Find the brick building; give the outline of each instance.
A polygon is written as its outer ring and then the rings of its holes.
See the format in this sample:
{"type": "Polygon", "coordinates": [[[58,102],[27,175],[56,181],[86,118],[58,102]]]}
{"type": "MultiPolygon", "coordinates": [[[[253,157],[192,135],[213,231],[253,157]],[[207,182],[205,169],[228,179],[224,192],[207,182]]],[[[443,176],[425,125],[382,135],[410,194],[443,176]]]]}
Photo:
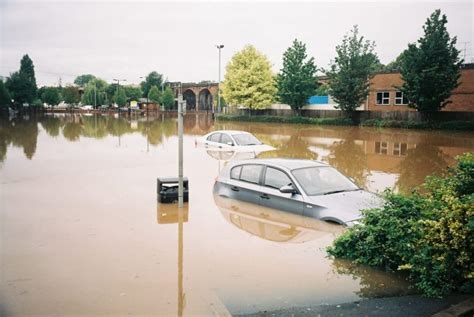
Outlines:
{"type": "MultiPolygon", "coordinates": [[[[408,107],[406,98],[404,98],[403,93],[396,88],[403,84],[400,73],[378,73],[371,80],[371,85],[369,95],[363,110],[378,111],[417,111],[408,107]]],[[[464,64],[461,70],[460,85],[454,90],[450,99],[452,102],[442,108],[442,111],[470,111],[474,112],[474,64],[464,64]]]]}

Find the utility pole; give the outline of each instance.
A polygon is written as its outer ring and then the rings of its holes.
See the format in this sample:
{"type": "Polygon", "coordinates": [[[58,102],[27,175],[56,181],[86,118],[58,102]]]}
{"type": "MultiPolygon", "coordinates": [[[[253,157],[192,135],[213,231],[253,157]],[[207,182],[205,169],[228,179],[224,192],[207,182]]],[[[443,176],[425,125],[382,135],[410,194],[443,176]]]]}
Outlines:
{"type": "Polygon", "coordinates": [[[178,92],[178,96],[177,100],[178,104],[178,138],[179,136],[178,143],[178,165],[179,163],[178,172],[179,181],[178,192],[178,208],[183,208],[183,199],[184,201],[183,192],[183,107],[185,103],[180,89],[178,92]]]}
{"type": "Polygon", "coordinates": [[[96,81],[95,83],[94,98],[94,109],[97,109],[97,92],[96,81]]]}
{"type": "MultiPolygon", "coordinates": [[[[222,112],[221,111],[220,98],[220,91],[221,73],[221,49],[224,48],[224,45],[220,44],[215,46],[218,48],[219,54],[219,66],[218,83],[218,94],[217,96],[218,100],[218,113],[222,112]]],[[[214,110],[213,113],[214,115],[214,110]]]]}
{"type": "MultiPolygon", "coordinates": [[[[117,97],[119,92],[120,81],[126,81],[126,79],[113,79],[113,81],[117,81],[117,88],[116,93],[117,91],[117,97]]],[[[120,115],[120,108],[117,102],[118,101],[114,101],[117,103],[118,111],[119,117],[120,115]]]]}

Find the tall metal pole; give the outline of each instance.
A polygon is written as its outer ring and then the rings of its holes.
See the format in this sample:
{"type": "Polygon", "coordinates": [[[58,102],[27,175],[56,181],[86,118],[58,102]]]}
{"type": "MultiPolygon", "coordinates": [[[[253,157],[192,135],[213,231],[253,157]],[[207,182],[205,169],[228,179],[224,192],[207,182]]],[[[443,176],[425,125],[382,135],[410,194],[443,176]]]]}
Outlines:
{"type": "Polygon", "coordinates": [[[220,44],[215,46],[219,49],[219,66],[218,83],[218,92],[217,96],[218,100],[217,105],[218,103],[218,113],[222,112],[221,111],[220,98],[220,91],[221,73],[221,49],[224,48],[224,45],[220,44]]]}
{"type": "Polygon", "coordinates": [[[179,92],[178,99],[178,137],[179,135],[178,144],[179,142],[178,151],[178,160],[179,168],[178,175],[179,179],[178,194],[178,207],[181,208],[183,207],[183,150],[183,107],[184,101],[181,92],[179,92]]]}

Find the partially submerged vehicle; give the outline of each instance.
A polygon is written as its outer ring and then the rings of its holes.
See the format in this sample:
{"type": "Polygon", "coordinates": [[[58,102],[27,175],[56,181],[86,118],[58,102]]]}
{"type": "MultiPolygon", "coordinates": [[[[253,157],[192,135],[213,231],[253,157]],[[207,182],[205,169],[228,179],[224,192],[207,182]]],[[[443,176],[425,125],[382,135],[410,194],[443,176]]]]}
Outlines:
{"type": "Polygon", "coordinates": [[[231,130],[220,130],[218,131],[214,131],[196,139],[196,145],[217,150],[228,150],[237,151],[254,152],[259,153],[264,151],[275,150],[272,146],[267,145],[263,143],[250,133],[245,131],[231,130]]]}
{"type": "Polygon", "coordinates": [[[223,168],[214,185],[214,194],[223,197],[230,198],[268,207],[347,226],[354,226],[361,217],[361,210],[381,207],[384,201],[379,196],[361,189],[350,179],[326,163],[308,160],[282,159],[254,159],[244,161],[232,162],[223,168]]]}

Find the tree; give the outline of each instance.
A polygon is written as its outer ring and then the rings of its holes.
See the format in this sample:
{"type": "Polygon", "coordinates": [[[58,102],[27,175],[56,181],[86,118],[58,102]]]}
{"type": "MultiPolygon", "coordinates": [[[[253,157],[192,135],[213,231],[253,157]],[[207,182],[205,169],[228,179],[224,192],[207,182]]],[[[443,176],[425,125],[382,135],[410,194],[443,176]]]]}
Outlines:
{"type": "Polygon", "coordinates": [[[137,101],[142,97],[143,93],[140,87],[136,87],[129,85],[127,86],[123,86],[124,90],[125,88],[125,93],[128,99],[131,100],[135,100],[137,101]]]}
{"type": "Polygon", "coordinates": [[[441,15],[441,10],[437,10],[432,13],[423,26],[424,32],[424,36],[418,40],[418,46],[415,44],[409,44],[408,49],[404,52],[404,56],[401,67],[401,73],[404,83],[401,89],[404,95],[409,101],[409,106],[423,112],[437,111],[448,104],[452,91],[459,85],[460,67],[463,61],[459,56],[459,52],[455,47],[457,39],[456,37],[451,38],[446,28],[447,20],[446,15],[441,15]]]}
{"type": "Polygon", "coordinates": [[[161,87],[161,86],[163,82],[163,75],[156,72],[157,71],[152,71],[146,76],[145,81],[141,82],[140,84],[142,89],[143,95],[143,97],[147,97],[150,90],[153,86],[161,87]]]}
{"type": "Polygon", "coordinates": [[[152,86],[148,94],[148,99],[152,102],[158,104],[160,103],[161,95],[160,91],[157,86],[152,86]]]}
{"type": "Polygon", "coordinates": [[[389,72],[400,72],[402,64],[404,59],[405,53],[405,51],[398,55],[396,59],[391,62],[384,67],[384,71],[389,72]]]}
{"type": "Polygon", "coordinates": [[[174,95],[173,91],[170,87],[166,87],[162,96],[161,101],[162,105],[168,110],[173,108],[174,104],[174,95]]]}
{"type": "Polygon", "coordinates": [[[283,67],[277,77],[278,96],[282,102],[290,105],[293,110],[299,115],[302,107],[307,104],[308,98],[315,94],[317,83],[316,73],[317,69],[313,57],[307,59],[306,46],[302,42],[295,39],[292,46],[287,49],[283,56],[283,67]]]}
{"type": "Polygon", "coordinates": [[[84,75],[77,76],[74,81],[74,85],[75,84],[79,86],[84,87],[92,80],[96,78],[94,75],[90,74],[82,74],[84,75]]]}
{"type": "Polygon", "coordinates": [[[96,78],[90,81],[89,81],[84,90],[84,93],[82,97],[82,104],[87,105],[99,106],[106,103],[106,92],[108,85],[105,81],[101,79],[96,78]]]}
{"type": "Polygon", "coordinates": [[[329,93],[339,105],[336,107],[340,109],[350,116],[366,99],[369,92],[369,88],[370,84],[369,80],[376,68],[378,59],[374,51],[375,43],[365,40],[363,36],[359,36],[358,26],[356,24],[349,34],[345,35],[341,44],[336,47],[336,56],[334,61],[331,66],[331,70],[327,73],[329,78],[329,93]]]}
{"type": "Polygon", "coordinates": [[[62,94],[62,98],[66,104],[73,105],[75,105],[79,103],[81,99],[80,96],[79,90],[77,87],[73,86],[65,86],[67,87],[63,88],[62,94]]]}
{"type": "Polygon", "coordinates": [[[235,54],[227,65],[226,70],[225,78],[221,88],[222,94],[225,100],[232,105],[242,105],[251,109],[262,109],[272,104],[276,91],[275,81],[271,69],[271,65],[266,56],[257,51],[253,46],[248,45],[241,51],[235,54]]]}
{"type": "Polygon", "coordinates": [[[11,74],[6,83],[6,87],[10,92],[13,99],[15,103],[20,104],[25,104],[23,103],[31,104],[35,100],[37,91],[37,87],[36,82],[33,62],[28,55],[24,55],[21,61],[20,70],[11,74]]]}
{"type": "Polygon", "coordinates": [[[122,88],[124,87],[119,87],[116,92],[114,96],[114,100],[116,104],[120,107],[126,106],[125,105],[127,101],[127,97],[124,89],[122,88]]]}
{"type": "Polygon", "coordinates": [[[322,84],[316,89],[315,94],[315,95],[320,96],[328,96],[329,92],[328,84],[322,84]]]}
{"type": "Polygon", "coordinates": [[[7,106],[11,104],[11,96],[9,92],[2,81],[0,79],[0,108],[7,106]]]}
{"type": "Polygon", "coordinates": [[[61,100],[59,92],[59,89],[55,87],[45,87],[45,88],[41,96],[42,101],[49,105],[53,107],[59,104],[61,100]]]}

